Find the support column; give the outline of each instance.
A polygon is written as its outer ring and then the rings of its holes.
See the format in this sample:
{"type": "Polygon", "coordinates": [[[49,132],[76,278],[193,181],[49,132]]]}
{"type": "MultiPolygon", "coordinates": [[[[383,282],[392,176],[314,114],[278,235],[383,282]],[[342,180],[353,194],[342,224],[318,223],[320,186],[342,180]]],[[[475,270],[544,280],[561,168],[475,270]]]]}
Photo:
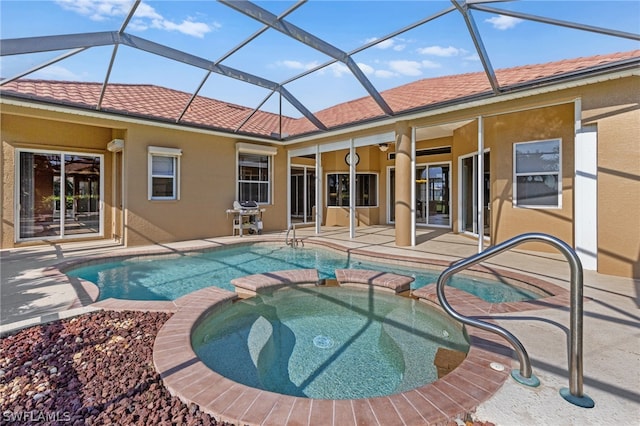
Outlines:
{"type": "Polygon", "coordinates": [[[315,185],[316,189],[315,198],[315,233],[319,235],[321,232],[322,221],[323,205],[323,196],[322,173],[322,154],[320,150],[320,145],[316,145],[315,160],[315,185]]]}
{"type": "Polygon", "coordinates": [[[412,239],[411,231],[412,229],[412,208],[413,204],[411,199],[412,187],[413,183],[411,178],[412,174],[412,157],[411,128],[406,122],[396,123],[395,133],[396,131],[395,142],[396,146],[395,155],[395,241],[397,246],[410,246],[412,239]]]}

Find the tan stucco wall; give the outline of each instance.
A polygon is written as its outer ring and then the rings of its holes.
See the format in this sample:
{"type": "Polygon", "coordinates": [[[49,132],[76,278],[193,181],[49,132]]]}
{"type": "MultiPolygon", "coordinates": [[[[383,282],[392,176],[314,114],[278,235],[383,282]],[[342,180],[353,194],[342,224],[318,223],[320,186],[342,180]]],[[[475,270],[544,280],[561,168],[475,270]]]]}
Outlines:
{"type": "MultiPolygon", "coordinates": [[[[492,244],[523,232],[538,231],[558,236],[570,244],[574,241],[573,217],[574,99],[581,99],[583,124],[598,126],[598,269],[602,273],[640,277],[640,142],[639,77],[627,77],[596,84],[567,88],[556,92],[532,96],[425,117],[405,122],[407,126],[425,126],[484,117],[485,147],[491,151],[491,200],[492,244]],[[563,200],[561,209],[519,209],[512,206],[513,143],[560,137],[562,141],[563,200]]],[[[170,129],[110,118],[90,117],[45,110],[2,105],[2,247],[12,247],[14,235],[14,150],[17,146],[98,152],[105,155],[105,203],[111,203],[111,154],[105,150],[106,143],[114,137],[125,138],[124,167],[126,191],[124,197],[127,244],[134,245],[231,234],[231,219],[225,212],[235,197],[235,143],[241,139],[204,132],[170,129]],[[149,145],[182,148],[180,184],[181,200],[164,202],[147,200],[147,149],[149,145]]],[[[441,140],[417,141],[417,148],[452,144],[452,155],[416,159],[418,163],[451,161],[452,229],[457,233],[459,157],[477,150],[477,123],[473,121],[457,130],[452,137],[441,140]]],[[[396,164],[375,146],[356,149],[361,159],[356,171],[378,173],[378,208],[357,210],[361,224],[385,223],[387,209],[387,167],[396,164]]],[[[265,231],[285,229],[287,221],[286,200],[286,150],[280,147],[274,159],[272,205],[267,206],[264,218],[265,231]]],[[[336,135],[289,146],[295,148],[377,134],[395,129],[388,123],[383,127],[336,135]]],[[[326,173],[348,171],[344,158],[346,150],[334,153],[324,153],[322,158],[324,190],[326,198],[326,173]]],[[[105,210],[105,237],[111,237],[109,210],[109,204],[105,210]]],[[[325,208],[324,220],[330,217],[325,208]]],[[[552,250],[544,245],[536,248],[552,250]]]]}
{"type": "MultiPolygon", "coordinates": [[[[30,117],[35,112],[16,107],[17,114],[3,113],[2,118],[2,248],[13,247],[15,235],[14,202],[15,148],[24,147],[33,149],[62,150],[104,154],[104,239],[120,234],[119,229],[112,229],[112,203],[113,198],[112,165],[112,153],[106,150],[107,143],[114,138],[125,138],[124,161],[124,194],[122,194],[125,243],[129,246],[228,235],[232,234],[232,216],[227,216],[226,210],[232,207],[236,191],[236,144],[238,139],[134,123],[119,123],[114,121],[52,113],[48,111],[37,111],[34,115],[42,115],[53,120],[30,117]],[[179,178],[180,200],[172,201],[148,200],[148,145],[182,149],[179,178]],[[76,122],[64,122],[71,119],[76,122]]],[[[263,223],[265,232],[286,229],[286,191],[278,190],[287,186],[286,151],[280,147],[272,166],[273,180],[271,204],[263,206],[266,210],[263,223]]],[[[116,219],[116,228],[121,226],[116,219]]]]}
{"type": "MultiPolygon", "coordinates": [[[[110,203],[112,199],[111,186],[111,153],[105,149],[107,144],[112,138],[112,128],[60,122],[3,113],[0,117],[2,125],[2,145],[0,162],[2,169],[2,204],[1,247],[6,248],[14,246],[16,228],[18,224],[15,215],[15,190],[14,185],[16,169],[15,165],[16,149],[22,148],[35,150],[68,151],[91,154],[104,154],[104,219],[105,223],[104,234],[105,238],[111,238],[111,207],[110,203]]],[[[22,245],[35,244],[32,242],[23,242],[22,245]]]]}
{"type": "Polygon", "coordinates": [[[633,79],[615,80],[593,87],[585,88],[582,94],[583,124],[597,126],[598,144],[598,271],[605,274],[640,277],[640,88],[640,76],[633,79]]]}
{"type": "MultiPolygon", "coordinates": [[[[526,232],[539,232],[549,234],[559,238],[571,245],[573,244],[573,217],[574,129],[574,108],[571,103],[556,106],[485,118],[485,139],[491,151],[492,201],[492,243],[497,243],[526,232]],[[541,209],[519,208],[513,205],[513,143],[541,140],[547,139],[561,139],[562,177],[562,208],[541,209]]],[[[541,249],[545,246],[526,245],[521,247],[541,249]]]]}
{"type": "MultiPolygon", "coordinates": [[[[227,215],[226,210],[231,208],[236,196],[236,140],[222,137],[140,125],[133,125],[129,128],[125,151],[126,174],[125,179],[127,191],[126,235],[128,245],[138,245],[227,235],[231,235],[233,215],[227,215]],[[147,163],[149,146],[181,149],[179,184],[180,200],[148,200],[147,163]]],[[[271,205],[261,206],[267,210],[263,216],[264,232],[286,229],[286,191],[272,190],[271,205]]],[[[274,159],[273,175],[275,188],[286,188],[286,152],[281,148],[274,159]]]]}

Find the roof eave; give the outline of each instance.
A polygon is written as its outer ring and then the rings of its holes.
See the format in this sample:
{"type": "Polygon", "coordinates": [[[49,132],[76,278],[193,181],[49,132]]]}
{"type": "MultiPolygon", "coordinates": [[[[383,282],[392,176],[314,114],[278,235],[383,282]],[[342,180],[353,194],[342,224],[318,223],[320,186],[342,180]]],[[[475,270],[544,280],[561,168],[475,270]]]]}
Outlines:
{"type": "Polygon", "coordinates": [[[528,96],[562,90],[567,88],[592,84],[616,78],[640,75],[640,57],[575,72],[561,74],[502,87],[498,96],[491,91],[399,111],[392,117],[384,115],[348,123],[333,127],[325,131],[319,129],[282,138],[246,132],[239,132],[214,126],[198,125],[194,123],[177,123],[172,120],[159,117],[125,112],[117,110],[96,110],[92,105],[53,100],[49,100],[26,94],[6,93],[0,94],[0,104],[10,98],[19,101],[27,101],[31,106],[36,105],[43,109],[54,110],[71,109],[75,114],[102,118],[106,115],[114,119],[141,122],[151,122],[167,127],[186,129],[228,137],[239,137],[250,140],[286,145],[339,135],[356,131],[393,124],[399,120],[411,120],[479,106],[502,102],[528,96]]]}

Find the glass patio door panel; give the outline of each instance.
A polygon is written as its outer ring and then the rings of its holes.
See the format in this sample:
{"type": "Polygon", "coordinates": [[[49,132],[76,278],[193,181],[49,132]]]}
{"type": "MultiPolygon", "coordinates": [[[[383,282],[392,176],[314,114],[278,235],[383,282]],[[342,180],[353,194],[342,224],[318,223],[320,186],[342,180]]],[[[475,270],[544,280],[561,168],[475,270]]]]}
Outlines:
{"type": "Polygon", "coordinates": [[[45,154],[26,152],[20,152],[19,161],[19,238],[40,238],[61,236],[62,211],[64,211],[64,206],[60,199],[61,163],[61,154],[45,154]]]}
{"type": "MultiPolygon", "coordinates": [[[[417,224],[436,226],[451,226],[450,217],[450,165],[441,164],[433,165],[420,165],[416,166],[416,174],[415,191],[416,201],[415,218],[417,224]]],[[[389,187],[389,222],[395,222],[395,168],[390,168],[388,177],[389,187]]]]}
{"type": "Polygon", "coordinates": [[[313,210],[315,206],[316,182],[314,169],[305,167],[301,168],[291,168],[291,191],[290,195],[291,205],[290,215],[292,220],[296,222],[308,223],[314,221],[313,210]]]}
{"type": "Polygon", "coordinates": [[[292,170],[291,179],[291,211],[290,213],[292,218],[299,218],[303,216],[304,210],[304,172],[299,170],[292,170]]]}
{"type": "Polygon", "coordinates": [[[428,196],[428,169],[424,166],[417,166],[415,175],[416,175],[415,191],[416,197],[416,224],[428,224],[428,207],[429,203],[428,196]]]}
{"type": "Polygon", "coordinates": [[[450,226],[450,211],[449,180],[450,167],[447,165],[428,165],[427,197],[428,203],[427,224],[435,226],[450,226]]]}
{"type": "Polygon", "coordinates": [[[100,202],[101,198],[100,176],[103,157],[56,153],[47,153],[20,151],[19,156],[18,185],[19,196],[18,217],[19,225],[17,239],[62,238],[69,235],[78,236],[97,234],[101,232],[100,202]]]}
{"type": "Polygon", "coordinates": [[[475,172],[477,165],[476,156],[462,158],[461,171],[462,169],[461,190],[461,202],[462,206],[461,210],[462,228],[465,231],[471,233],[477,233],[476,228],[477,207],[476,190],[477,185],[475,184],[477,175],[475,172]]]}
{"type": "Polygon", "coordinates": [[[64,156],[64,171],[66,184],[65,189],[65,208],[64,235],[95,234],[100,232],[100,214],[99,210],[100,190],[100,157],[68,154],[64,156]]]}
{"type": "Polygon", "coordinates": [[[391,223],[395,223],[395,168],[389,168],[389,177],[388,182],[389,180],[388,188],[389,200],[388,204],[389,204],[388,210],[389,212],[388,217],[389,217],[388,221],[391,223]]]}
{"type": "MultiPolygon", "coordinates": [[[[479,227],[477,223],[478,211],[478,187],[477,183],[478,179],[478,156],[475,155],[461,159],[461,210],[462,230],[477,235],[479,227]]],[[[490,188],[490,152],[485,152],[483,161],[483,234],[490,237],[490,225],[491,221],[490,210],[490,203],[491,199],[490,188]]]]}
{"type": "Polygon", "coordinates": [[[316,175],[315,170],[311,169],[306,169],[306,213],[305,215],[307,223],[312,222],[316,222],[313,214],[316,202],[316,175]]]}

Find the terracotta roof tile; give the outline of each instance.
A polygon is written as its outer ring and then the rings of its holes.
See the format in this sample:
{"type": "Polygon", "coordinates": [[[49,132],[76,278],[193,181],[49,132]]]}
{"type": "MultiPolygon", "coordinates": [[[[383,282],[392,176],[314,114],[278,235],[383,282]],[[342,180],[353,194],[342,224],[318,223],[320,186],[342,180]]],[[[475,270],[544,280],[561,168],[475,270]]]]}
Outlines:
{"type": "MultiPolygon", "coordinates": [[[[255,112],[250,108],[204,97],[198,95],[182,117],[181,123],[226,131],[266,136],[282,133],[292,136],[318,131],[316,127],[306,118],[281,117],[277,114],[260,111],[255,112]]],[[[382,96],[396,114],[450,102],[463,101],[472,96],[490,95],[493,90],[484,72],[477,72],[421,80],[381,92],[382,96]]],[[[110,112],[171,122],[176,122],[191,98],[191,94],[154,85],[108,84],[102,104],[102,109],[110,112]]],[[[625,60],[640,60],[640,50],[570,59],[542,64],[521,66],[496,71],[496,76],[501,90],[508,90],[521,85],[532,85],[543,79],[556,78],[625,60]]],[[[91,109],[97,108],[102,85],[98,83],[70,82],[22,79],[8,83],[0,87],[0,94],[16,96],[40,101],[91,109]]],[[[330,107],[314,114],[329,129],[384,117],[384,113],[372,98],[365,97],[330,107]]]]}

